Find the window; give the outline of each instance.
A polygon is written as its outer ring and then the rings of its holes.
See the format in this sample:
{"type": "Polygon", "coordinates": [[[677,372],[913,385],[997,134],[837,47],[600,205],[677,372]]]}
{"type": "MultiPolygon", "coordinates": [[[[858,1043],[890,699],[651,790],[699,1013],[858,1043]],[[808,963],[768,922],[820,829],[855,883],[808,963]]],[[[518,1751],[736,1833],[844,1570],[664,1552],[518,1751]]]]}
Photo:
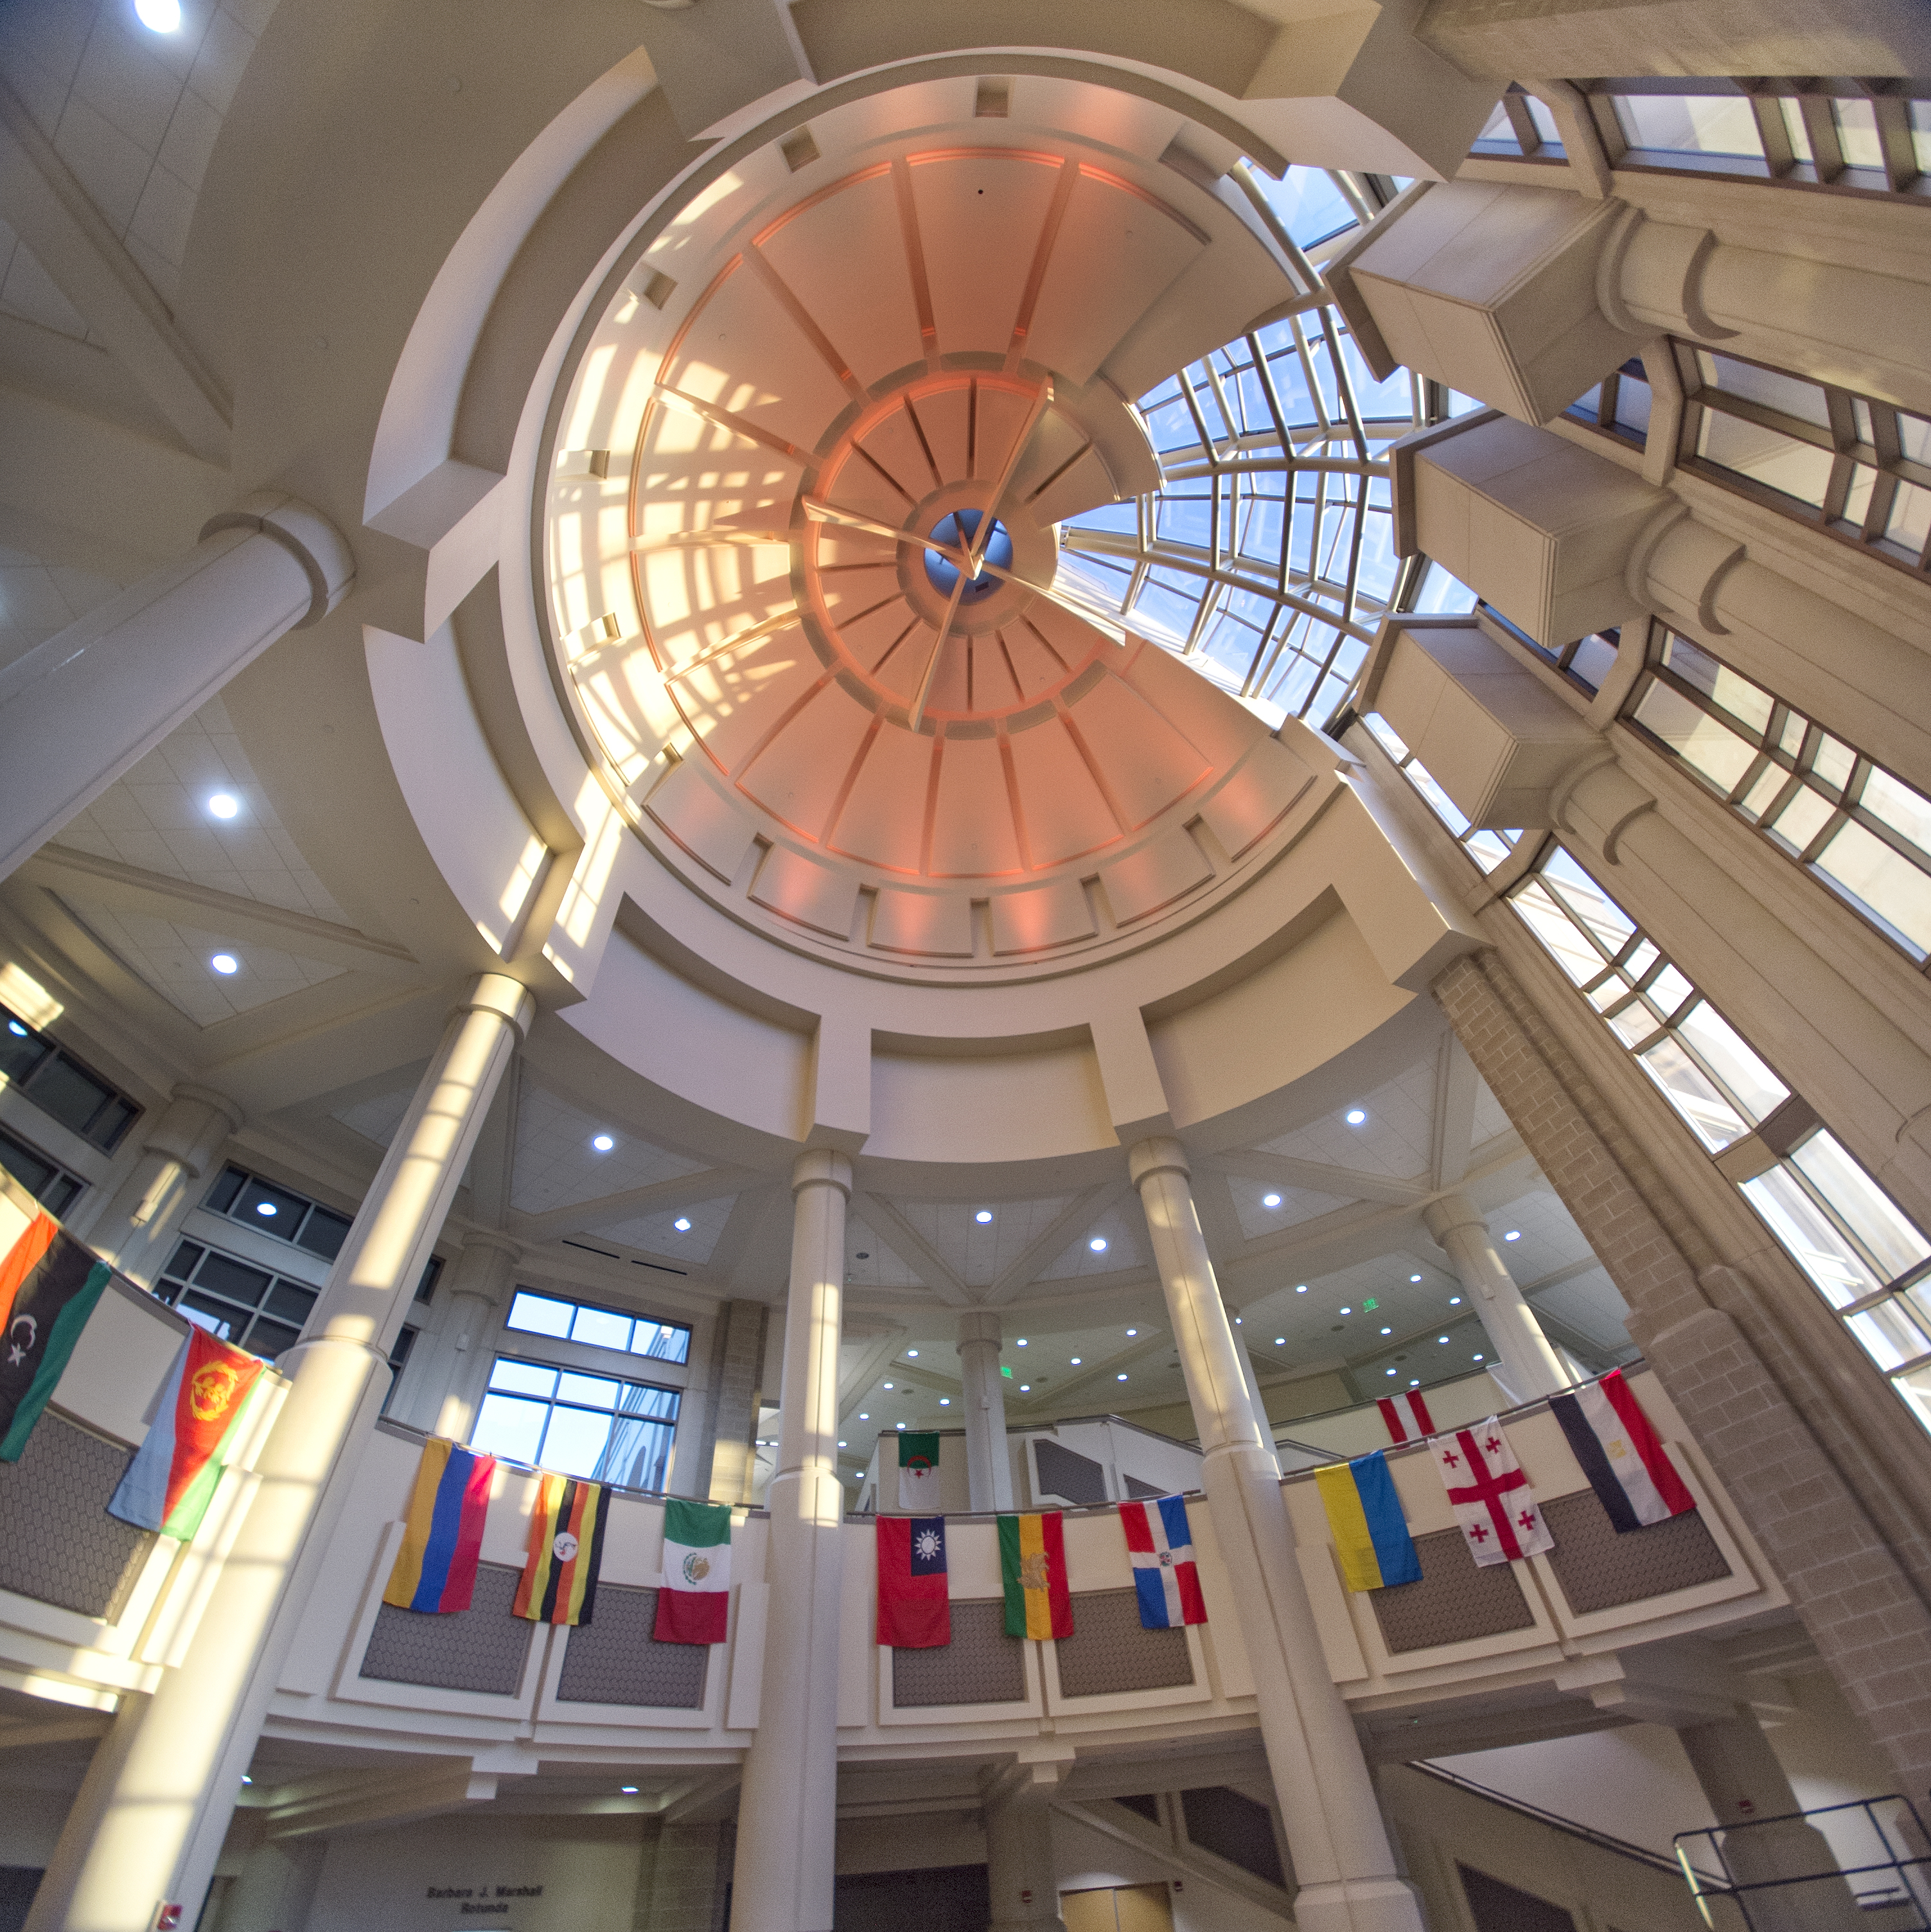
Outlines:
{"type": "Polygon", "coordinates": [[[40,1032],[4,1008],[0,1008],[0,1076],[60,1124],[103,1151],[112,1152],[139,1110],[133,1102],[93,1073],[40,1032]]]}
{"type": "Polygon", "coordinates": [[[1570,406],[1564,413],[1571,419],[1599,429],[1639,448],[1645,443],[1652,406],[1652,390],[1640,358],[1632,358],[1570,406]]]}
{"type": "Polygon", "coordinates": [[[85,1182],[10,1133],[0,1129],[0,1166],[51,1214],[57,1216],[62,1215],[83,1190],[85,1182]]]}
{"type": "Polygon", "coordinates": [[[1484,874],[1494,872],[1510,855],[1523,836],[1520,830],[1495,830],[1474,827],[1388,723],[1377,713],[1369,713],[1361,721],[1375,740],[1484,874]]]}
{"type": "Polygon", "coordinates": [[[1823,883],[1922,967],[1931,958],[1931,800],[1678,634],[1659,628],[1661,635],[1625,716],[1780,850],[1823,883]]]}
{"type": "Polygon", "coordinates": [[[382,1403],[382,1414],[386,1416],[399,1389],[403,1373],[421,1331],[415,1326],[406,1324],[400,1329],[388,1359],[392,1376],[382,1403]]]}
{"type": "Polygon", "coordinates": [[[155,1287],[157,1297],[216,1335],[256,1354],[272,1359],[295,1342],[316,1298],[318,1290],[198,1243],[180,1242],[155,1287]]]}
{"type": "Polygon", "coordinates": [[[293,1245],[323,1259],[333,1260],[338,1253],[352,1223],[349,1217],[324,1208],[303,1195],[230,1165],[217,1179],[202,1204],[208,1210],[293,1245]]]}
{"type": "Polygon", "coordinates": [[[1557,846],[1510,898],[1513,908],[1756,1210],[1927,1429],[1931,1429],[1931,1243],[1691,982],[1566,851],[1557,846]]]}
{"type": "Polygon", "coordinates": [[[1611,627],[1556,648],[1544,645],[1486,603],[1479,606],[1482,616],[1563,674],[1567,680],[1592,697],[1597,692],[1615,665],[1621,640],[1621,627],[1611,627]]]}
{"type": "Polygon", "coordinates": [[[540,1294],[520,1288],[513,1299],[505,1325],[509,1329],[677,1364],[688,1362],[691,1330],[687,1327],[540,1294]]]}
{"type": "Polygon", "coordinates": [[[1795,518],[1815,524],[1916,573],[1925,571],[1931,538],[1931,422],[1856,393],[1677,340],[1672,343],[1687,398],[1679,458],[1684,466],[1795,518]]]}
{"type": "Polygon", "coordinates": [[[648,1490],[661,1490],[667,1478],[680,1396],[674,1389],[586,1374],[505,1355],[497,1359],[470,1439],[472,1447],[511,1461],[560,1473],[648,1490]]]}
{"type": "Polygon", "coordinates": [[[1560,162],[1567,158],[1552,112],[1543,102],[1526,92],[1519,84],[1512,83],[1473,144],[1471,152],[1477,155],[1519,157],[1560,162]]]}

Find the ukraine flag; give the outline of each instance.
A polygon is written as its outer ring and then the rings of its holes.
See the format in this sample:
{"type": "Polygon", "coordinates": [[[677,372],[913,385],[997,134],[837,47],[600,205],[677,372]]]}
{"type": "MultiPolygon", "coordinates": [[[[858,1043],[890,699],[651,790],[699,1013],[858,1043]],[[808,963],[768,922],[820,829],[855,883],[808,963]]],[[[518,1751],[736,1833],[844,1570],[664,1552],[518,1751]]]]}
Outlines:
{"type": "Polygon", "coordinates": [[[1421,1581],[1422,1570],[1384,1454],[1378,1450],[1349,1462],[1317,1468],[1316,1480],[1348,1588],[1358,1592],[1421,1581]]]}

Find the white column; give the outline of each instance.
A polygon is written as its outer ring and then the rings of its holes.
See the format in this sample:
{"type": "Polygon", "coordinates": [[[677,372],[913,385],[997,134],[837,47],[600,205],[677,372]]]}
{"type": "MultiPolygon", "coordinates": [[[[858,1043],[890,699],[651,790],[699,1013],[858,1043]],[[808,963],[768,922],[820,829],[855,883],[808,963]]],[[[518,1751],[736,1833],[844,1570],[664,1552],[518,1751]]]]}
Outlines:
{"type": "Polygon", "coordinates": [[[480,1228],[463,1235],[443,1292],[448,1299],[413,1405],[415,1413],[434,1433],[458,1441],[467,1441],[494,1359],[493,1348],[522,1256],[521,1246],[506,1234],[480,1228]]]}
{"type": "Polygon", "coordinates": [[[1000,1314],[994,1310],[974,1310],[960,1316],[958,1348],[961,1365],[970,1507],[973,1512],[1010,1511],[1013,1507],[1011,1462],[1007,1440],[1003,1378],[1000,1360],[1002,1338],[1000,1314]]]}
{"type": "Polygon", "coordinates": [[[219,1158],[226,1142],[242,1125],[242,1111],[235,1102],[211,1090],[184,1083],[175,1087],[169,1104],[142,1126],[141,1157],[87,1232],[90,1244],[129,1277],[148,1287],[164,1265],[183,1217],[194,1202],[195,1187],[219,1158]]]}
{"type": "Polygon", "coordinates": [[[183,1924],[193,1924],[221,1848],[236,1796],[298,1619],[304,1578],[321,1559],[386,1388],[387,1357],[464,1169],[486,1108],[535,1008],[524,988],[503,975],[483,974],[454,1013],[351,1229],[299,1342],[280,1359],[293,1384],[257,1465],[260,1486],[182,1664],[163,1676],[113,1778],[90,1812],[75,1806],[29,1917],[34,1932],[148,1932],[163,1903],[180,1903],[183,1924]]]}
{"type": "Polygon", "coordinates": [[[1259,1721],[1299,1888],[1294,1908],[1299,1932],[1423,1932],[1417,1895],[1399,1874],[1359,1742],[1326,1660],[1299,1566],[1276,1465],[1261,1432],[1190,1192],[1188,1159],[1177,1140],[1159,1136],[1130,1150],[1129,1168],[1141,1196],[1203,1452],[1203,1485],[1256,1682],[1259,1721]]]}
{"type": "Polygon", "coordinates": [[[1049,1809],[1046,1794],[1023,1791],[1013,1796],[988,1798],[984,1808],[991,1915],[988,1932],[1066,1932],[1059,1911],[1049,1809]]]}
{"type": "Polygon", "coordinates": [[[766,1494],[769,1518],[765,1574],[772,1583],[758,1726],[745,1762],[735,1862],[732,1915],[735,1932],[831,1932],[838,1773],[836,1722],[843,1498],[837,1462],[838,1390],[846,1215],[853,1178],[849,1160],[829,1150],[807,1150],[793,1166],[794,1217],[776,1466],[766,1494]]]}
{"type": "Polygon", "coordinates": [[[1502,1364],[1504,1375],[1520,1402],[1526,1402],[1569,1388],[1572,1380],[1515,1282],[1483,1219],[1465,1197],[1456,1193],[1429,1203],[1423,1212],[1429,1232],[1448,1253],[1467,1295],[1502,1364]]]}
{"type": "MultiPolygon", "coordinates": [[[[1271,1424],[1267,1415],[1264,1399],[1258,1382],[1257,1368],[1251,1350],[1237,1334],[1234,1338],[1244,1383],[1261,1444],[1272,1459],[1276,1472],[1279,1473],[1278,1455],[1274,1450],[1271,1424]]],[[[1232,1309],[1222,1298],[1222,1310],[1231,1328],[1237,1325],[1232,1309]]]]}
{"type": "Polygon", "coordinates": [[[288,630],[314,623],[340,602],[354,576],[354,559],[340,534],[321,514],[281,493],[262,493],[211,520],[190,556],[136,584],[0,671],[0,740],[8,748],[0,764],[0,879],[7,875],[288,630]]]}

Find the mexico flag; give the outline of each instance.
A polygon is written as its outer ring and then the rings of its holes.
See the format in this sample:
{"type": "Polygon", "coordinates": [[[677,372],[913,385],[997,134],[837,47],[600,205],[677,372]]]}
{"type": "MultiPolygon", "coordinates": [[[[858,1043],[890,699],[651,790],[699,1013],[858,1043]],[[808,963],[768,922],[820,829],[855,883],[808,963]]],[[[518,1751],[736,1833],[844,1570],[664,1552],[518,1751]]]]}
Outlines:
{"type": "Polygon", "coordinates": [[[154,1420],[106,1508],[108,1514],[138,1527],[183,1540],[191,1540],[201,1524],[222,1472],[241,1434],[244,1419],[265,1366],[262,1361],[196,1328],[191,1330],[163,1385],[154,1420]]]}
{"type": "Polygon", "coordinates": [[[1000,1515],[997,1520],[1005,1605],[1005,1634],[1009,1636],[1037,1639],[1068,1637],[1074,1634],[1060,1511],[1021,1515],[1000,1515]]]}
{"type": "Polygon", "coordinates": [[[665,1504],[661,1585],[658,1596],[653,1637],[658,1642],[709,1645],[726,1640],[730,1577],[731,1510],[729,1505],[671,1499],[665,1504]]]}

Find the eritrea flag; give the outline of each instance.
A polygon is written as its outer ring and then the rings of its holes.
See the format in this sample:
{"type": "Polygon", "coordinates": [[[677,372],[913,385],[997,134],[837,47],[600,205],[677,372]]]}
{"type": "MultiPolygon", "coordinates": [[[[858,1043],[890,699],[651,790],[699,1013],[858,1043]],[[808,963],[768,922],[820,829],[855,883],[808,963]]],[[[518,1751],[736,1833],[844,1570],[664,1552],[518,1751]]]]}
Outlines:
{"type": "Polygon", "coordinates": [[[223,1468],[241,1433],[243,1420],[266,1364],[196,1327],[185,1341],[161,1392],[155,1418],[107,1506],[108,1514],[124,1522],[185,1541],[191,1540],[199,1527],[223,1468]]]}
{"type": "Polygon", "coordinates": [[[81,1332],[112,1276],[112,1268],[62,1232],[51,1216],[37,1214],[0,1264],[0,1462],[19,1461],[40,1414],[55,1391],[81,1332]]]}

